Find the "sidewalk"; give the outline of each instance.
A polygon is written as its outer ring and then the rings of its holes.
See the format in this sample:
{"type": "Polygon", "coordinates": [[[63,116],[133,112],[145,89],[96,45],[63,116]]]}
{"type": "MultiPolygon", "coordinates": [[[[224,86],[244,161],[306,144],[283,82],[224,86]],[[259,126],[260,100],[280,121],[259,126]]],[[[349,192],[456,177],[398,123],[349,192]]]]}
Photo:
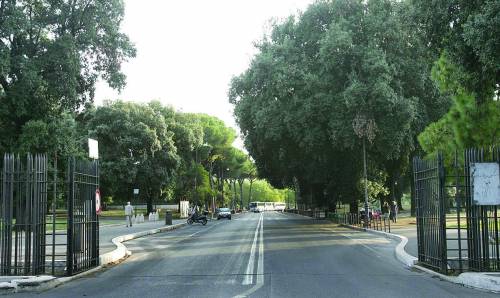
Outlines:
{"type": "Polygon", "coordinates": [[[172,225],[165,225],[164,220],[154,221],[135,224],[131,227],[126,227],[125,220],[116,220],[116,224],[109,221],[104,225],[100,226],[99,231],[99,242],[100,266],[76,275],[67,277],[56,277],[48,275],[34,276],[0,276],[0,295],[6,295],[21,291],[39,291],[48,289],[92,273],[102,269],[105,265],[119,261],[130,254],[130,253],[122,243],[126,241],[141,237],[171,230],[184,226],[186,219],[172,220],[172,225]]]}
{"type": "MultiPolygon", "coordinates": [[[[100,226],[99,233],[99,249],[100,255],[110,252],[116,249],[116,245],[112,243],[112,239],[119,236],[141,232],[159,228],[161,227],[165,227],[164,218],[163,220],[150,222],[146,221],[143,223],[134,224],[132,227],[126,227],[125,223],[125,219],[121,220],[113,220],[117,223],[109,225],[100,226]]],[[[186,222],[184,218],[171,221],[173,225],[186,222]]]]}
{"type": "Polygon", "coordinates": [[[416,220],[414,217],[410,217],[410,213],[403,213],[398,216],[398,219],[396,223],[391,222],[391,233],[406,237],[409,240],[405,247],[405,251],[411,255],[417,257],[418,255],[417,230],[416,220]]]}
{"type": "MultiPolygon", "coordinates": [[[[365,230],[365,229],[352,226],[348,226],[355,229],[363,230],[367,232],[381,235],[393,239],[398,239],[400,243],[395,250],[396,257],[408,266],[422,271],[446,281],[469,287],[496,292],[500,292],[500,273],[496,272],[483,272],[479,273],[473,272],[468,272],[462,273],[457,276],[450,276],[441,274],[416,264],[416,260],[418,255],[417,230],[415,219],[410,217],[408,215],[403,214],[403,216],[399,217],[397,223],[391,223],[391,233],[387,233],[373,230],[365,230]]],[[[447,233],[454,234],[457,230],[448,230],[447,233]]]]}

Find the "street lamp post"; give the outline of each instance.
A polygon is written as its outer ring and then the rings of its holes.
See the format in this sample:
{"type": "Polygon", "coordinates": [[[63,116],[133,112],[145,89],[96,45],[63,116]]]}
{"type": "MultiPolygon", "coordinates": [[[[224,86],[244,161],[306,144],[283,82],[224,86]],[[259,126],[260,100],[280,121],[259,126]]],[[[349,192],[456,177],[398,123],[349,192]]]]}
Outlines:
{"type": "Polygon", "coordinates": [[[224,169],[221,169],[221,190],[222,206],[224,203],[224,169]]]}
{"type": "Polygon", "coordinates": [[[195,169],[194,186],[195,192],[194,197],[194,201],[195,199],[196,204],[198,204],[198,200],[197,185],[198,167],[198,146],[196,146],[195,157],[195,169]]]}
{"type": "Polygon", "coordinates": [[[364,193],[365,201],[364,205],[365,209],[365,216],[364,225],[366,229],[368,226],[369,221],[368,202],[368,198],[367,179],[367,172],[366,157],[365,138],[363,138],[363,153],[364,173],[364,193]]]}

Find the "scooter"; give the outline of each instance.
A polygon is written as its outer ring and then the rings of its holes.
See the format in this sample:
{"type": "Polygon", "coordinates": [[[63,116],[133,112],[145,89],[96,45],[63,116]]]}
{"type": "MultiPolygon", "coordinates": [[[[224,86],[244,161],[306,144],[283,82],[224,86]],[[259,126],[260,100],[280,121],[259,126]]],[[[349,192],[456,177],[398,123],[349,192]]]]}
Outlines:
{"type": "Polygon", "coordinates": [[[187,219],[187,224],[191,225],[195,222],[197,223],[201,223],[202,225],[206,225],[207,223],[207,216],[205,215],[199,215],[195,217],[193,216],[192,216],[187,219]]]}

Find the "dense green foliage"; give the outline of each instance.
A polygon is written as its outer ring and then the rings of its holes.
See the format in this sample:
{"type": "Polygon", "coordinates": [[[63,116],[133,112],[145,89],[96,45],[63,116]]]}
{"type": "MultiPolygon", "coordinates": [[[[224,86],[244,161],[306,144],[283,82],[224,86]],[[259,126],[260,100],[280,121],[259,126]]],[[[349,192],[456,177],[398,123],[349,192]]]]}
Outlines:
{"type": "Polygon", "coordinates": [[[455,151],[465,148],[476,147],[486,147],[500,144],[500,101],[492,99],[479,103],[476,94],[465,89],[460,83],[458,78],[460,74],[460,70],[447,60],[447,56],[443,55],[436,63],[433,72],[434,79],[438,82],[442,91],[450,95],[453,100],[453,105],[445,116],[438,121],[428,126],[419,136],[419,141],[425,152],[432,154],[439,151],[445,154],[447,160],[452,160],[455,151]]]}
{"type": "Polygon", "coordinates": [[[492,100],[494,93],[500,89],[500,2],[496,0],[477,0],[473,1],[467,0],[411,0],[415,29],[423,34],[431,49],[438,55],[446,51],[449,60],[457,70],[455,74],[455,80],[470,94],[474,94],[475,101],[480,104],[492,100]]]}
{"type": "Polygon", "coordinates": [[[148,210],[152,210],[153,202],[187,200],[208,207],[212,205],[212,198],[217,205],[229,205],[234,208],[243,206],[241,192],[237,192],[236,181],[242,183],[246,179],[252,177],[252,164],[246,154],[231,146],[237,136],[234,131],[217,118],[202,114],[190,114],[178,112],[170,107],[164,107],[158,101],[147,104],[138,104],[129,102],[116,101],[105,103],[102,107],[88,108],[81,117],[89,136],[99,140],[101,164],[101,182],[104,196],[112,197],[114,202],[133,201],[139,200],[148,203],[148,210]],[[140,189],[138,198],[132,197],[134,187],[140,189]]]}
{"type": "Polygon", "coordinates": [[[123,2],[119,0],[78,0],[64,1],[42,0],[37,1],[19,0],[2,0],[0,4],[0,128],[2,135],[0,142],[0,150],[13,150],[21,146],[18,142],[20,135],[37,128],[44,130],[44,126],[50,130],[51,123],[62,113],[76,111],[84,104],[93,99],[95,82],[100,78],[105,79],[111,87],[119,89],[125,85],[125,76],[121,73],[120,68],[122,62],[135,55],[135,50],[126,36],[118,30],[123,17],[123,2]],[[25,130],[24,125],[30,121],[44,121],[30,123],[25,130]]]}
{"type": "Polygon", "coordinates": [[[108,201],[121,202],[132,199],[146,201],[151,211],[153,201],[185,199],[208,205],[212,197],[223,204],[230,199],[228,187],[236,181],[240,184],[247,178],[253,181],[256,175],[246,154],[231,147],[237,134],[218,119],[210,116],[180,113],[155,101],[145,105],[118,101],[105,103],[102,107],[93,107],[94,88],[98,79],[103,79],[114,89],[122,89],[125,84],[125,77],[121,71],[121,64],[135,55],[135,49],[126,35],[119,31],[124,14],[123,0],[87,0],[55,1],[1,0],[0,5],[0,104],[0,151],[45,152],[63,162],[68,156],[85,157],[87,138],[92,137],[99,141],[101,165],[101,191],[108,201]],[[132,198],[133,188],[140,188],[139,198],[132,198]]]}
{"type": "Polygon", "coordinates": [[[333,209],[338,202],[350,203],[356,209],[364,186],[362,157],[365,146],[368,162],[368,197],[372,204],[381,204],[385,200],[401,200],[404,191],[411,187],[411,158],[423,151],[429,155],[441,150],[448,158],[457,150],[469,147],[498,145],[500,141],[500,2],[496,0],[407,0],[318,0],[302,13],[272,24],[272,28],[257,44],[258,51],[247,70],[232,80],[229,96],[249,154],[233,147],[237,133],[218,119],[209,115],[183,113],[154,101],[146,105],[112,100],[99,107],[92,105],[96,80],[104,79],[111,87],[120,90],[126,83],[120,64],[135,56],[135,48],[120,28],[124,13],[123,0],[0,0],[0,151],[45,152],[61,161],[70,156],[85,157],[87,137],[98,139],[101,159],[101,191],[108,201],[140,200],[147,203],[150,212],[154,202],[189,200],[206,207],[221,206],[244,208],[251,201],[295,201],[301,208],[326,207],[333,209]],[[132,196],[133,187],[141,189],[138,199],[132,196]]]}
{"type": "MultiPolygon", "coordinates": [[[[337,200],[348,202],[359,197],[363,139],[368,145],[369,167],[371,184],[380,183],[390,190],[408,169],[410,155],[417,149],[416,137],[428,123],[436,120],[445,113],[449,105],[449,98],[440,95],[434,83],[430,78],[431,60],[423,43],[408,21],[407,4],[390,1],[339,1],[318,1],[297,17],[291,17],[281,23],[274,24],[272,30],[258,45],[259,51],[247,71],[233,79],[229,99],[235,106],[235,116],[245,138],[246,147],[256,163],[260,174],[277,187],[292,186],[297,182],[305,205],[334,206],[337,200]],[[379,171],[383,171],[387,174],[380,180],[379,171]]],[[[378,196],[387,196],[388,192],[377,192],[378,196]]]]}
{"type": "Polygon", "coordinates": [[[287,189],[276,189],[271,186],[267,181],[263,180],[258,180],[253,183],[252,189],[252,197],[250,200],[249,183],[245,181],[244,188],[244,202],[247,207],[248,202],[255,201],[278,202],[285,202],[289,201],[292,207],[294,203],[294,191],[287,189]]]}

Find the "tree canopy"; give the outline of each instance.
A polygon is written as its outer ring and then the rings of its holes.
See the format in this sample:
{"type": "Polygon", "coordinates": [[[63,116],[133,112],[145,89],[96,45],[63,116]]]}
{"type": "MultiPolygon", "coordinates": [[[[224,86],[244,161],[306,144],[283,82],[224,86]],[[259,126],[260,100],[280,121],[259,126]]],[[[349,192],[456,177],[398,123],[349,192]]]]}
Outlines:
{"type": "Polygon", "coordinates": [[[103,78],[112,88],[121,89],[125,84],[125,77],[121,70],[122,62],[135,56],[135,49],[126,35],[120,32],[120,24],[124,15],[123,0],[85,0],[57,1],[43,0],[37,1],[15,0],[0,0],[0,128],[4,136],[0,141],[0,149],[14,150],[25,123],[31,120],[49,121],[64,112],[75,112],[86,103],[93,100],[95,84],[99,78],[103,78]]]}
{"type": "Polygon", "coordinates": [[[446,52],[447,60],[457,68],[455,78],[460,85],[472,95],[478,104],[493,100],[494,94],[500,90],[500,55],[499,51],[500,43],[500,2],[495,0],[481,0],[477,1],[459,0],[444,0],[440,1],[428,0],[411,0],[415,30],[422,33],[430,48],[438,55],[446,52]]]}
{"type": "Polygon", "coordinates": [[[302,195],[310,196],[309,203],[316,205],[326,205],[333,198],[351,201],[359,190],[361,146],[363,139],[367,142],[370,162],[376,164],[371,175],[373,180],[378,167],[388,172],[391,179],[386,179],[387,186],[396,181],[408,167],[410,154],[417,149],[416,136],[426,125],[442,116],[449,106],[449,99],[441,95],[429,76],[431,63],[423,42],[407,20],[407,4],[390,1],[338,1],[317,1],[296,17],[292,16],[280,23],[275,23],[270,33],[258,43],[258,53],[247,70],[231,82],[230,100],[235,106],[235,116],[245,138],[245,145],[256,163],[259,173],[275,186],[292,186],[295,179],[299,182],[302,195]]]}

